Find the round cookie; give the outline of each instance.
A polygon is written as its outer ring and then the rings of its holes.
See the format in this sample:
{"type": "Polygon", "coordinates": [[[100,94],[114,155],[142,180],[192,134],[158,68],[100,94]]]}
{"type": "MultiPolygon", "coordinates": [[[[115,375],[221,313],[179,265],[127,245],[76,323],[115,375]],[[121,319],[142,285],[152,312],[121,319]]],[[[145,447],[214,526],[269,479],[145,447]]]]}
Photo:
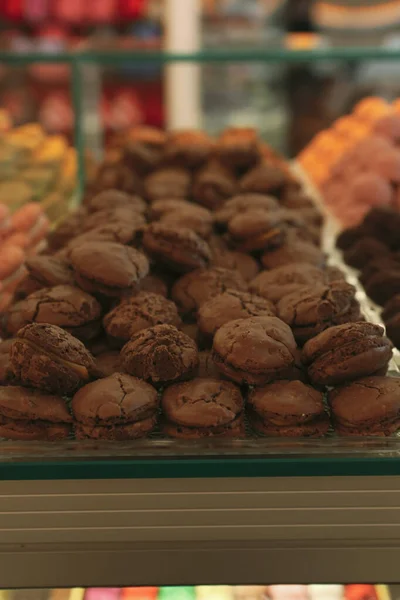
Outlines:
{"type": "Polygon", "coordinates": [[[103,320],[104,329],[113,342],[121,346],[125,343],[135,334],[144,329],[160,324],[169,324],[179,328],[181,321],[176,306],[174,303],[160,295],[147,292],[140,292],[135,296],[124,300],[106,315],[103,320]]]}
{"type": "Polygon", "coordinates": [[[250,293],[237,290],[228,289],[223,293],[213,297],[201,305],[198,314],[198,325],[202,334],[212,338],[220,327],[232,320],[258,316],[276,316],[276,309],[268,300],[250,293]]]}
{"type": "Polygon", "coordinates": [[[261,256],[261,262],[266,269],[272,269],[293,263],[307,263],[319,267],[323,267],[325,263],[325,256],[314,244],[300,240],[288,240],[285,244],[278,249],[266,252],[261,256]]]}
{"type": "Polygon", "coordinates": [[[232,321],[224,325],[219,329],[214,337],[213,348],[213,360],[221,372],[230,379],[239,383],[247,383],[251,385],[263,385],[275,379],[279,379],[290,368],[295,364],[296,343],[290,329],[286,324],[276,317],[251,317],[251,318],[232,321]]]}
{"type": "Polygon", "coordinates": [[[262,272],[252,280],[249,287],[252,292],[267,299],[276,304],[282,298],[290,293],[294,292],[302,285],[311,285],[324,282],[326,275],[320,268],[306,263],[295,263],[280,267],[267,271],[262,272]]]}
{"type": "Polygon", "coordinates": [[[209,299],[229,289],[234,289],[242,291],[247,291],[247,285],[239,272],[217,267],[206,269],[199,269],[185,275],[178,280],[173,286],[171,295],[183,315],[193,315],[209,299]]]}
{"type": "Polygon", "coordinates": [[[143,237],[143,247],[152,257],[177,272],[186,272],[201,267],[206,267],[209,263],[211,259],[211,252],[207,243],[199,236],[190,229],[173,227],[159,223],[151,223],[145,230],[143,237]]]}
{"type": "Polygon", "coordinates": [[[193,340],[171,325],[158,325],[139,332],[123,347],[121,354],[123,367],[127,373],[158,384],[163,383],[173,382],[190,377],[198,367],[198,353],[196,344],[193,340]]]}

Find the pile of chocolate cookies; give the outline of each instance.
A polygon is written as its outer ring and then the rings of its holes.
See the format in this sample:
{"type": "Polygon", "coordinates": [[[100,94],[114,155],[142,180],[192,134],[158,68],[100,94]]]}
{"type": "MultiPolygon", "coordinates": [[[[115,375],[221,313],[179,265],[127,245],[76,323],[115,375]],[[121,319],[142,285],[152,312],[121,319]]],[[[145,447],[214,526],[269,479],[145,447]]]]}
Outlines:
{"type": "Polygon", "coordinates": [[[337,237],[337,247],[343,251],[344,261],[350,266],[360,270],[360,280],[364,287],[367,294],[374,302],[383,307],[382,318],[386,327],[387,334],[397,348],[400,348],[400,213],[394,209],[386,208],[372,208],[360,225],[346,229],[337,237]]]}
{"type": "Polygon", "coordinates": [[[339,270],[328,266],[320,245],[322,218],[283,160],[262,143],[252,129],[228,129],[217,140],[197,131],[166,133],[148,128],[138,128],[108,155],[87,190],[83,205],[63,221],[49,236],[46,252],[27,261],[25,279],[16,291],[14,303],[0,317],[1,342],[0,347],[0,437],[23,440],[61,440],[73,435],[78,439],[130,440],[148,435],[157,427],[167,436],[188,439],[217,436],[244,437],[248,423],[254,433],[275,436],[321,436],[332,426],[345,435],[390,434],[399,427],[400,380],[385,376],[393,350],[381,327],[364,322],[354,292],[339,270]]]}

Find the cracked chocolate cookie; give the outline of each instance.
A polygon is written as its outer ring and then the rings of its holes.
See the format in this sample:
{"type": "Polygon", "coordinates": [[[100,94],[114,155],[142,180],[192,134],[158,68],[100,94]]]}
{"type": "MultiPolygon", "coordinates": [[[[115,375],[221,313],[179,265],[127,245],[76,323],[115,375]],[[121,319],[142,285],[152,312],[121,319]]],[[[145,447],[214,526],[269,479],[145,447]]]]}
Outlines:
{"type": "Polygon", "coordinates": [[[76,434],[79,439],[88,438],[117,440],[132,439],[145,436],[153,430],[156,424],[159,401],[157,391],[149,384],[139,379],[123,373],[115,373],[110,376],[88,384],[77,392],[73,397],[71,407],[76,420],[76,434]]]}
{"type": "Polygon", "coordinates": [[[191,179],[189,172],[184,169],[170,167],[157,170],[147,176],[144,182],[145,193],[150,203],[163,198],[176,198],[187,199],[190,193],[191,179]]]}
{"type": "Polygon", "coordinates": [[[194,315],[201,306],[209,299],[229,289],[247,291],[247,285],[239,272],[221,268],[215,267],[207,269],[199,269],[185,275],[178,280],[173,286],[171,295],[183,315],[194,315]]]}
{"type": "Polygon", "coordinates": [[[148,172],[157,167],[161,162],[163,158],[165,145],[167,136],[166,133],[156,128],[145,126],[138,126],[129,132],[128,138],[124,146],[124,162],[130,167],[137,172],[144,173],[148,172]]]}
{"type": "Polygon", "coordinates": [[[144,214],[147,209],[147,205],[145,201],[138,196],[135,196],[119,190],[111,189],[98,193],[90,199],[86,205],[88,211],[92,213],[113,208],[127,207],[144,214]]]}
{"type": "Polygon", "coordinates": [[[350,436],[388,436],[396,432],[400,427],[400,378],[377,376],[372,376],[363,378],[329,392],[329,400],[335,429],[339,435],[350,436]]]}
{"type": "Polygon", "coordinates": [[[68,438],[72,430],[72,418],[68,411],[65,401],[58,396],[47,394],[39,391],[18,386],[8,386],[0,389],[0,437],[12,440],[33,440],[54,441],[68,438]]]}
{"type": "Polygon", "coordinates": [[[92,356],[80,341],[59,327],[51,325],[35,323],[27,326],[19,331],[11,346],[10,353],[11,364],[17,380],[26,385],[55,394],[70,395],[89,381],[94,367],[94,361],[92,356]]]}
{"type": "Polygon", "coordinates": [[[248,282],[255,278],[260,269],[259,264],[256,259],[249,255],[241,252],[221,249],[212,249],[212,256],[211,267],[220,267],[231,270],[238,271],[246,282],[248,282]]]}
{"type": "Polygon", "coordinates": [[[328,328],[341,323],[360,320],[359,309],[358,305],[354,306],[356,289],[345,281],[335,281],[329,285],[317,284],[300,287],[295,291],[283,297],[277,304],[278,316],[290,326],[298,344],[302,345],[310,339],[328,328]]]}
{"type": "Polygon", "coordinates": [[[217,225],[222,228],[225,228],[232,219],[249,211],[258,210],[262,210],[266,212],[274,211],[279,209],[279,204],[276,198],[267,195],[255,194],[243,194],[234,197],[224,203],[222,207],[214,213],[214,220],[217,225]]]}
{"type": "Polygon", "coordinates": [[[319,267],[323,267],[325,263],[325,255],[313,244],[305,241],[288,238],[285,244],[278,249],[266,252],[262,255],[261,262],[266,269],[272,269],[294,263],[307,263],[319,267]]]}
{"type": "Polygon", "coordinates": [[[230,321],[245,318],[258,316],[276,316],[276,310],[272,303],[261,297],[250,293],[232,289],[228,289],[223,293],[213,297],[200,306],[197,322],[201,333],[208,338],[212,339],[218,329],[230,321]]]}
{"type": "Polygon", "coordinates": [[[194,200],[200,204],[212,210],[218,209],[225,203],[227,199],[233,197],[237,189],[237,182],[231,171],[215,162],[206,165],[195,177],[192,188],[192,195],[194,200]]]}
{"type": "Polygon", "coordinates": [[[267,162],[263,162],[256,166],[243,176],[240,181],[240,189],[245,193],[251,193],[268,194],[279,197],[283,190],[287,180],[285,173],[277,167],[267,162]]]}
{"type": "Polygon", "coordinates": [[[289,294],[296,291],[301,285],[310,285],[322,283],[328,278],[327,274],[321,269],[315,266],[305,263],[295,263],[276,268],[268,271],[263,271],[251,281],[249,289],[256,294],[265,298],[274,303],[278,303],[280,299],[289,294]]]}
{"type": "Polygon", "coordinates": [[[168,212],[162,216],[159,222],[165,225],[175,228],[183,228],[191,230],[206,240],[211,235],[213,228],[213,221],[211,213],[205,208],[189,204],[189,206],[168,212]]]}
{"type": "Polygon", "coordinates": [[[74,280],[73,273],[68,263],[58,258],[53,256],[38,255],[27,258],[25,265],[31,279],[38,287],[38,289],[42,287],[51,287],[61,285],[74,285],[74,280]]]}
{"type": "Polygon", "coordinates": [[[216,155],[222,163],[227,165],[227,167],[240,171],[252,167],[260,159],[260,152],[258,135],[254,129],[248,128],[231,127],[224,130],[217,141],[216,151],[216,155]]]}
{"type": "Polygon", "coordinates": [[[0,385],[6,385],[10,384],[14,380],[14,376],[13,371],[11,366],[10,355],[10,349],[14,339],[10,339],[5,341],[0,342],[0,385]]]}
{"type": "Polygon", "coordinates": [[[199,130],[182,130],[180,131],[172,131],[167,136],[167,142],[165,148],[164,158],[167,163],[186,167],[190,169],[198,168],[211,156],[215,143],[213,139],[204,132],[199,130]]]}
{"type": "Polygon", "coordinates": [[[234,216],[228,223],[228,232],[233,245],[240,251],[245,252],[253,252],[278,248],[285,242],[287,227],[282,215],[282,211],[270,211],[268,212],[263,209],[251,209],[241,214],[234,216]]]}
{"type": "Polygon", "coordinates": [[[282,321],[275,317],[253,317],[228,322],[220,328],[214,336],[213,349],[213,359],[218,368],[226,377],[240,384],[244,383],[261,386],[273,380],[281,378],[289,369],[295,365],[296,343],[289,327],[282,321]]]}
{"type": "Polygon", "coordinates": [[[114,243],[88,242],[70,250],[70,259],[74,272],[77,284],[87,292],[97,292],[109,296],[118,296],[127,293],[147,275],[149,270],[149,263],[147,257],[142,253],[132,248],[114,243]]]}
{"type": "Polygon", "coordinates": [[[16,334],[19,329],[30,323],[45,323],[61,327],[79,339],[86,341],[95,338],[101,328],[100,318],[102,310],[100,305],[94,297],[76,287],[65,285],[61,285],[51,288],[44,288],[32,294],[25,299],[13,305],[5,316],[7,331],[11,334],[16,334]]]}
{"type": "Polygon", "coordinates": [[[123,367],[127,373],[158,384],[163,383],[173,382],[190,377],[198,367],[198,351],[195,342],[186,335],[171,325],[158,325],[142,331],[135,335],[123,348],[121,354],[123,367]]]}
{"type": "Polygon", "coordinates": [[[169,324],[178,327],[182,324],[175,304],[162,296],[156,294],[145,292],[140,292],[139,294],[123,301],[105,316],[103,320],[104,329],[113,343],[121,347],[135,334],[144,329],[161,324],[169,324]]]}
{"type": "Polygon", "coordinates": [[[245,432],[243,418],[244,402],[240,391],[237,386],[229,382],[219,380],[198,378],[191,381],[173,385],[166,389],[162,397],[162,406],[165,418],[163,425],[163,431],[172,437],[185,438],[198,438],[219,436],[224,437],[244,437],[245,432]]]}
{"type": "Polygon", "coordinates": [[[308,366],[308,375],[311,382],[315,385],[323,385],[332,386],[345,383],[363,377],[377,373],[385,374],[392,356],[392,343],[385,337],[383,327],[370,323],[362,322],[360,323],[350,323],[329,328],[307,342],[302,351],[302,362],[308,366]]]}
{"type": "Polygon", "coordinates": [[[207,243],[198,235],[190,229],[174,227],[160,223],[151,223],[145,230],[143,238],[143,247],[151,256],[173,270],[179,272],[186,272],[201,267],[206,267],[209,263],[211,259],[211,252],[207,243]]]}
{"type": "Polygon", "coordinates": [[[251,425],[257,432],[267,436],[302,437],[318,437],[327,433],[330,425],[329,419],[324,405],[322,393],[299,381],[277,381],[260,388],[253,389],[248,395],[248,412],[251,425]]]}

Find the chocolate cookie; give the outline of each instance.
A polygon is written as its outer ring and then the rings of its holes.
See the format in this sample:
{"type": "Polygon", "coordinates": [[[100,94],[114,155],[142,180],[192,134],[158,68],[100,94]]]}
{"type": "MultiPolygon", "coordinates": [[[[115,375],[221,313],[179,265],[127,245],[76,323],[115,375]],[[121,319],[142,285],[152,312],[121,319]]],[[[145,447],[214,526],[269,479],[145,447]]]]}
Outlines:
{"type": "MultiPolygon", "coordinates": [[[[190,438],[232,435],[232,424],[238,421],[244,409],[244,402],[240,390],[230,382],[212,379],[197,379],[188,382],[172,385],[164,391],[162,398],[162,406],[166,421],[164,425],[164,430],[174,437],[190,438]]],[[[244,426],[242,432],[244,436],[244,426]]]]}
{"type": "Polygon", "coordinates": [[[397,267],[382,269],[369,277],[365,284],[365,289],[369,297],[375,302],[380,305],[384,305],[395,295],[400,293],[400,267],[397,267]]]}
{"type": "Polygon", "coordinates": [[[240,171],[251,167],[259,160],[260,156],[259,142],[257,134],[255,130],[250,128],[240,128],[232,127],[224,130],[217,141],[216,154],[220,161],[228,167],[233,168],[240,171]]]}
{"type": "Polygon", "coordinates": [[[175,304],[162,296],[156,294],[145,292],[140,292],[139,294],[123,301],[105,316],[103,320],[104,329],[113,342],[122,347],[133,335],[144,329],[160,324],[168,324],[180,327],[181,321],[175,304]]]}
{"type": "Polygon", "coordinates": [[[7,321],[7,328],[10,333],[15,334],[24,326],[31,323],[45,323],[61,327],[83,341],[94,338],[99,333],[100,327],[101,306],[95,298],[76,287],[65,285],[61,285],[51,288],[44,288],[32,294],[25,299],[11,307],[6,317],[7,321]]]}
{"type": "Polygon", "coordinates": [[[206,240],[211,235],[213,228],[213,221],[211,213],[206,209],[201,207],[188,205],[188,207],[169,212],[161,217],[160,223],[175,228],[183,228],[191,230],[206,240]]]}
{"type": "Polygon", "coordinates": [[[267,195],[255,194],[243,194],[234,197],[227,201],[220,209],[215,212],[214,217],[215,223],[221,227],[226,227],[230,220],[239,215],[254,210],[263,210],[267,212],[273,211],[279,209],[279,204],[276,198],[267,195]]]}
{"type": "Polygon", "coordinates": [[[125,224],[130,226],[133,230],[137,230],[145,225],[146,221],[142,213],[133,207],[124,206],[122,207],[104,209],[88,215],[84,220],[82,233],[89,232],[95,229],[102,228],[111,224],[116,225],[125,224]]]}
{"type": "Polygon", "coordinates": [[[263,385],[275,379],[279,379],[282,374],[295,363],[296,342],[289,327],[279,319],[275,317],[253,317],[229,322],[221,327],[215,335],[213,345],[213,359],[220,371],[230,379],[239,383],[247,383],[251,385],[263,385]]]}
{"type": "Polygon", "coordinates": [[[204,132],[197,130],[183,130],[170,132],[167,137],[167,142],[165,148],[164,158],[167,163],[186,167],[190,169],[197,168],[203,164],[210,156],[214,147],[214,140],[204,132]]]}
{"type": "Polygon", "coordinates": [[[323,267],[325,263],[325,256],[315,245],[301,240],[295,240],[295,241],[288,239],[287,242],[278,249],[266,252],[262,255],[261,262],[266,269],[272,269],[289,264],[298,263],[307,263],[319,267],[323,267]]]}
{"type": "Polygon", "coordinates": [[[268,300],[250,293],[231,289],[228,289],[223,293],[213,297],[201,305],[198,314],[198,325],[202,334],[212,339],[218,329],[230,321],[251,317],[268,316],[276,316],[276,309],[268,300]]]}
{"type": "Polygon", "coordinates": [[[195,371],[198,365],[198,353],[196,344],[193,340],[171,325],[159,325],[143,330],[134,336],[123,348],[121,354],[123,366],[127,373],[155,383],[163,383],[174,382],[191,376],[195,371]]]}
{"type": "Polygon", "coordinates": [[[173,227],[159,223],[152,223],[146,228],[143,238],[143,245],[145,249],[153,258],[158,260],[175,271],[180,272],[186,272],[200,267],[204,267],[208,265],[211,259],[211,253],[208,244],[199,236],[189,229],[173,227]]]}
{"type": "Polygon", "coordinates": [[[248,398],[249,415],[251,424],[258,433],[269,436],[302,437],[318,437],[327,433],[330,425],[328,416],[325,410],[322,393],[299,381],[277,381],[260,388],[256,388],[251,391],[248,398]]]}
{"type": "Polygon", "coordinates": [[[110,189],[93,196],[86,205],[89,212],[96,212],[114,208],[127,207],[144,214],[147,209],[147,205],[145,201],[138,196],[134,196],[122,191],[110,189]]]}
{"type": "Polygon", "coordinates": [[[162,296],[166,298],[168,297],[168,287],[164,280],[156,275],[150,274],[143,278],[138,285],[138,291],[154,293],[162,296]]]}
{"type": "Polygon", "coordinates": [[[262,209],[253,209],[237,215],[228,222],[228,229],[233,245],[239,250],[245,252],[253,252],[262,250],[279,248],[285,241],[287,227],[281,215],[281,211],[266,211],[262,209]]]}
{"type": "Polygon", "coordinates": [[[50,249],[54,251],[58,250],[65,246],[71,239],[83,232],[83,227],[84,219],[87,214],[87,210],[85,207],[81,207],[72,212],[65,218],[61,222],[57,227],[50,232],[47,238],[47,242],[50,249]]]}
{"type": "Polygon", "coordinates": [[[115,373],[122,373],[124,372],[119,351],[109,351],[100,354],[95,357],[94,377],[99,379],[111,376],[115,373]]]}
{"type": "Polygon", "coordinates": [[[159,129],[147,126],[141,126],[135,128],[129,132],[129,136],[124,145],[124,162],[136,171],[146,173],[157,167],[162,162],[167,134],[159,129]]]}
{"type": "Polygon", "coordinates": [[[191,177],[188,171],[184,169],[176,168],[164,168],[153,172],[145,179],[144,183],[145,193],[150,202],[152,202],[164,198],[180,198],[185,199],[189,197],[191,182],[191,177]]]}
{"type": "Polygon", "coordinates": [[[14,376],[11,364],[10,357],[10,349],[13,342],[12,338],[5,341],[0,342],[0,385],[7,385],[13,382],[14,376]]]}
{"type": "Polygon", "coordinates": [[[281,169],[266,162],[263,162],[256,166],[243,176],[240,181],[240,189],[245,193],[271,194],[273,196],[280,196],[287,180],[285,174],[281,169]]]}
{"type": "Polygon", "coordinates": [[[149,433],[155,427],[159,403],[157,392],[152,386],[141,380],[122,373],[116,373],[110,376],[86,385],[75,394],[71,406],[74,416],[78,422],[77,431],[77,438],[111,439],[120,440],[141,437],[149,433]]]}
{"type": "Polygon", "coordinates": [[[360,269],[372,259],[376,259],[378,257],[388,255],[389,251],[388,247],[383,243],[371,237],[363,237],[363,238],[354,243],[349,249],[345,250],[343,256],[346,263],[351,266],[360,269]]]}
{"type": "Polygon", "coordinates": [[[157,221],[172,212],[174,212],[187,209],[196,213],[197,214],[203,214],[203,208],[183,199],[166,198],[164,199],[158,200],[152,203],[149,210],[149,216],[152,221],[157,221]]]}
{"type": "Polygon", "coordinates": [[[94,365],[93,358],[82,343],[64,330],[52,325],[35,323],[27,326],[20,330],[10,349],[10,358],[12,367],[16,377],[22,384],[52,393],[66,395],[72,394],[80,387],[84,385],[89,381],[94,365]]]}
{"type": "Polygon", "coordinates": [[[68,438],[71,432],[72,418],[68,411],[65,403],[61,397],[43,393],[39,391],[18,386],[9,386],[0,388],[0,437],[13,440],[35,440],[54,441],[68,438]]]}
{"type": "Polygon", "coordinates": [[[212,353],[209,351],[203,351],[199,353],[199,365],[196,374],[197,378],[216,379],[220,379],[221,375],[212,358],[212,353]]]}
{"type": "Polygon", "coordinates": [[[282,298],[289,294],[295,292],[301,285],[310,285],[319,284],[325,282],[326,274],[323,270],[318,267],[305,263],[293,263],[267,271],[263,271],[251,282],[249,287],[252,292],[269,300],[275,304],[282,298]]]}
{"type": "Polygon", "coordinates": [[[312,384],[332,386],[377,373],[385,372],[392,357],[392,344],[384,335],[384,328],[370,323],[363,322],[359,323],[350,323],[330,328],[308,341],[303,348],[302,357],[303,362],[308,366],[308,375],[312,384]]]}
{"type": "Polygon", "coordinates": [[[278,303],[277,308],[279,317],[291,327],[298,344],[302,345],[308,340],[331,326],[338,324],[337,320],[342,317],[351,317],[355,295],[355,288],[346,282],[338,281],[328,285],[318,284],[300,287],[295,291],[283,297],[278,303]]]}
{"type": "Polygon", "coordinates": [[[111,243],[88,242],[73,249],[70,253],[70,259],[78,285],[88,292],[97,292],[109,296],[119,296],[130,291],[136,285],[149,273],[149,263],[145,255],[135,249],[118,244],[111,243]]]}
{"type": "Polygon", "coordinates": [[[350,436],[388,436],[396,432],[400,427],[400,378],[377,376],[369,376],[331,391],[329,397],[335,430],[341,435],[350,436]]]}
{"type": "Polygon", "coordinates": [[[195,177],[192,188],[192,195],[194,200],[200,204],[212,210],[218,209],[225,203],[227,199],[233,197],[237,189],[237,182],[231,171],[216,162],[207,164],[195,177]]]}
{"type": "Polygon", "coordinates": [[[238,272],[216,267],[208,269],[199,269],[183,276],[175,283],[172,289],[172,298],[177,305],[181,313],[185,315],[192,315],[209,299],[229,289],[243,291],[247,291],[247,284],[238,272]]]}
{"type": "Polygon", "coordinates": [[[220,267],[234,271],[238,271],[245,281],[248,282],[254,279],[260,270],[259,264],[255,258],[243,252],[217,249],[212,249],[212,256],[211,267],[220,267]]]}
{"type": "Polygon", "coordinates": [[[385,320],[386,332],[387,335],[393,343],[396,348],[400,349],[400,313],[398,313],[385,320]]]}
{"type": "Polygon", "coordinates": [[[74,285],[74,280],[73,273],[69,265],[65,262],[54,256],[36,255],[27,258],[25,265],[28,271],[31,280],[37,284],[37,289],[44,287],[51,287],[61,285],[74,285]]]}

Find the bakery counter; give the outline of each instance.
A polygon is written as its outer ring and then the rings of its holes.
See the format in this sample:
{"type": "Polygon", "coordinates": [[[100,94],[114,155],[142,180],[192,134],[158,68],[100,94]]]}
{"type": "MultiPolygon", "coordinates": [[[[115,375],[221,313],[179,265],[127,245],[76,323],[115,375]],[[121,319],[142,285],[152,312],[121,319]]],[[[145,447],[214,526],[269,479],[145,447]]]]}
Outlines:
{"type": "Polygon", "coordinates": [[[347,441],[332,437],[321,440],[260,440],[183,442],[158,440],[119,443],[67,442],[40,445],[36,443],[3,444],[0,466],[0,583],[2,587],[87,586],[144,585],[151,581],[153,585],[204,583],[253,583],[266,580],[289,583],[357,580],[363,583],[372,580],[397,581],[400,555],[400,438],[357,438],[347,441]]]}

